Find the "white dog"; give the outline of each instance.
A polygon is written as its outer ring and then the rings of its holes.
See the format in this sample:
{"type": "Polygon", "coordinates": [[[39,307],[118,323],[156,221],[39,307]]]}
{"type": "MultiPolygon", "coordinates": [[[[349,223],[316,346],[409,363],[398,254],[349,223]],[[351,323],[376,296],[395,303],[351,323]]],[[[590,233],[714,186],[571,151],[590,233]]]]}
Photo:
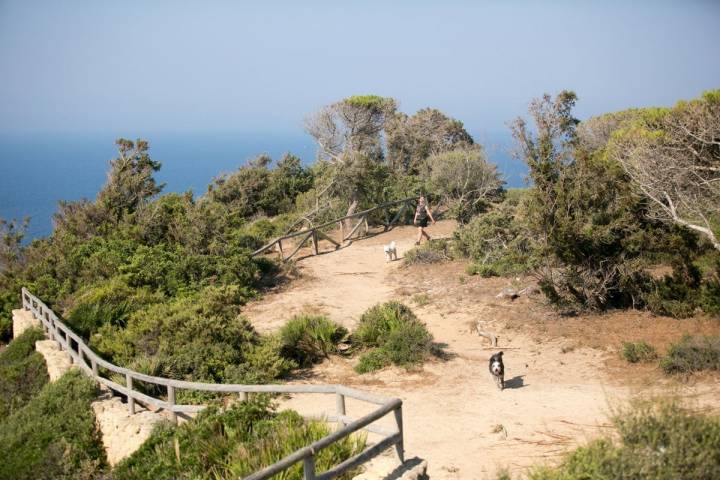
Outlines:
{"type": "Polygon", "coordinates": [[[390,241],[392,242],[388,245],[384,246],[384,250],[386,261],[398,260],[397,259],[397,252],[396,245],[395,241],[390,241]]]}

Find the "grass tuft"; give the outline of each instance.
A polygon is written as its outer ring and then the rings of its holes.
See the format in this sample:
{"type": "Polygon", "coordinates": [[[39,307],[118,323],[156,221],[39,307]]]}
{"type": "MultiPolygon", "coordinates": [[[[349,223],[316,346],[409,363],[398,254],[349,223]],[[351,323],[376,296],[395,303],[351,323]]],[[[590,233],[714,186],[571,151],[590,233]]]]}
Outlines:
{"type": "Polygon", "coordinates": [[[623,342],[623,348],[622,355],[628,362],[633,363],[644,362],[642,363],[650,362],[658,358],[655,348],[644,341],[638,341],[636,342],[623,342]]]}
{"type": "Polygon", "coordinates": [[[685,336],[679,343],[671,345],[666,356],[661,360],[660,365],[664,372],[668,374],[687,374],[704,370],[720,370],[720,336],[697,337],[685,336]]]}

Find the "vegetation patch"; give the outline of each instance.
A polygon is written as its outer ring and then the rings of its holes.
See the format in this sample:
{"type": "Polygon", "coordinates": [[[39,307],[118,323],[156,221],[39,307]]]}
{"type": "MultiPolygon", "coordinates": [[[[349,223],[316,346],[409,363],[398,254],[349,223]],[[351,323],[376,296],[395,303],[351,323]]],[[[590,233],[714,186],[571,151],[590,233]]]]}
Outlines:
{"type": "Polygon", "coordinates": [[[419,321],[412,311],[407,306],[395,301],[391,301],[386,303],[377,305],[371,308],[362,315],[358,326],[353,335],[353,340],[360,346],[371,349],[363,355],[355,369],[359,373],[365,373],[379,369],[391,364],[407,367],[421,363],[434,353],[433,338],[423,323],[419,321]]]}
{"type": "Polygon", "coordinates": [[[419,264],[428,264],[444,262],[453,259],[450,251],[451,245],[445,240],[431,240],[421,245],[411,249],[404,254],[403,260],[403,264],[407,266],[419,264]]]}
{"type": "Polygon", "coordinates": [[[337,352],[337,345],[348,333],[346,329],[322,315],[304,315],[293,316],[281,329],[279,333],[282,355],[287,358],[296,362],[302,366],[307,366],[327,358],[329,354],[337,352]]]}
{"type": "Polygon", "coordinates": [[[657,353],[654,347],[644,341],[638,341],[636,342],[623,342],[623,346],[622,355],[624,359],[631,363],[644,362],[642,363],[650,362],[657,359],[657,353]]]}
{"type": "MultiPolygon", "coordinates": [[[[176,426],[165,424],[158,427],[139,450],[119,464],[112,473],[115,480],[146,479],[167,479],[190,478],[197,479],[242,478],[271,464],[329,434],[331,430],[327,424],[317,421],[306,421],[294,411],[275,412],[267,399],[261,396],[249,402],[239,402],[224,411],[214,407],[208,408],[192,421],[176,426]]],[[[365,449],[365,437],[352,435],[317,452],[316,458],[316,469],[320,473],[365,449]]],[[[282,479],[295,480],[303,479],[303,466],[301,462],[282,474],[282,479]]],[[[346,479],[352,478],[353,471],[337,478],[346,479]]]]}
{"type": "Polygon", "coordinates": [[[671,345],[665,357],[661,360],[660,365],[664,372],[670,374],[686,374],[706,370],[720,370],[720,337],[716,336],[698,337],[686,336],[678,343],[671,345]]]}
{"type": "MultiPolygon", "coordinates": [[[[720,417],[694,413],[673,403],[643,405],[617,414],[613,420],[619,435],[618,441],[607,438],[597,440],[577,449],[567,456],[561,465],[555,468],[542,467],[532,470],[527,477],[531,480],[610,479],[666,480],[679,479],[700,480],[720,477],[720,417]]],[[[511,475],[504,473],[498,478],[509,480],[511,475]]]]}
{"type": "Polygon", "coordinates": [[[18,480],[44,478],[63,479],[94,478],[106,465],[105,455],[90,404],[97,397],[97,390],[93,382],[74,368],[52,384],[48,384],[24,406],[0,422],[0,443],[3,447],[3,460],[0,464],[0,478],[18,480]]]}
{"type": "Polygon", "coordinates": [[[46,339],[41,329],[33,328],[26,330],[23,334],[11,341],[9,345],[0,353],[0,419],[4,419],[23,406],[40,391],[48,381],[48,375],[45,361],[41,354],[35,351],[35,341],[46,339]]]}

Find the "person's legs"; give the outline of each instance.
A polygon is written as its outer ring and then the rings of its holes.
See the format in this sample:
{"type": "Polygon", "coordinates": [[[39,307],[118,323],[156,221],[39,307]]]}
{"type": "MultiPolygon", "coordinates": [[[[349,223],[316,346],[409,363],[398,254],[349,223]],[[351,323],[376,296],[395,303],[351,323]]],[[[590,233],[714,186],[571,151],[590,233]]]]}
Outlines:
{"type": "Polygon", "coordinates": [[[425,236],[428,241],[432,240],[431,239],[431,238],[427,232],[423,229],[421,229],[422,231],[422,235],[425,236]]]}
{"type": "Polygon", "coordinates": [[[421,225],[419,228],[418,226],[418,236],[416,241],[415,244],[418,245],[420,244],[422,237],[424,233],[423,228],[421,225]]]}

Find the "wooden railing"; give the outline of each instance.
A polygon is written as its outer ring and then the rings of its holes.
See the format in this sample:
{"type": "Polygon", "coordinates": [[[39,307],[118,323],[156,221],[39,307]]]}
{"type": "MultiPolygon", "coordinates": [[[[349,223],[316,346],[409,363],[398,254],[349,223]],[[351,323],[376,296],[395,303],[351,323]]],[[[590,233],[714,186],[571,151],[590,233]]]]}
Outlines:
{"type": "Polygon", "coordinates": [[[401,463],[404,461],[402,402],[399,398],[389,398],[357,390],[340,385],[262,385],[218,384],[191,382],[152,376],[117,366],[103,359],[90,349],[82,338],[77,335],[60,320],[56,314],[39,299],[23,287],[22,292],[22,307],[31,312],[34,317],[40,320],[45,334],[60,345],[72,362],[93,379],[127,398],[127,405],[130,413],[135,414],[135,402],[170,412],[171,418],[176,424],[178,415],[187,416],[200,411],[206,407],[202,405],[181,405],[176,402],[177,389],[237,394],[242,402],[252,393],[283,393],[334,394],[336,398],[336,414],[323,417],[326,421],[339,423],[339,429],[317,441],[296,451],[272,465],[247,477],[252,480],[263,480],[279,473],[302,460],[305,480],[329,480],[368,461],[393,445],[401,463]],[[315,473],[315,457],[320,450],[360,430],[382,435],[382,439],[356,455],[320,474],[315,473]],[[355,420],[346,414],[345,401],[346,396],[378,406],[372,412],[355,420]],[[134,389],[134,380],[166,387],[168,396],[165,400],[149,396],[134,389]],[[394,414],[396,429],[388,430],[373,423],[390,413],[394,414]],[[122,385],[100,375],[100,368],[124,376],[126,385],[122,385]]]}
{"type": "Polygon", "coordinates": [[[296,255],[305,244],[310,240],[314,256],[319,253],[319,239],[325,239],[339,248],[341,244],[349,240],[355,235],[359,235],[362,230],[366,236],[369,230],[368,221],[369,215],[375,212],[384,210],[386,214],[386,221],[382,223],[385,231],[389,230],[402,216],[406,209],[412,207],[415,197],[384,203],[363,211],[332,220],[328,222],[299,231],[287,234],[277,238],[255,251],[250,255],[255,256],[265,253],[274,247],[279,254],[280,260],[286,261],[296,255]],[[300,238],[293,246],[290,255],[284,256],[283,242],[295,238],[300,238]],[[338,224],[340,235],[340,240],[333,239],[326,233],[327,229],[338,224]],[[389,209],[398,205],[403,205],[392,218],[388,215],[389,209]],[[345,220],[357,219],[355,225],[350,227],[346,235],[345,220]]]}

